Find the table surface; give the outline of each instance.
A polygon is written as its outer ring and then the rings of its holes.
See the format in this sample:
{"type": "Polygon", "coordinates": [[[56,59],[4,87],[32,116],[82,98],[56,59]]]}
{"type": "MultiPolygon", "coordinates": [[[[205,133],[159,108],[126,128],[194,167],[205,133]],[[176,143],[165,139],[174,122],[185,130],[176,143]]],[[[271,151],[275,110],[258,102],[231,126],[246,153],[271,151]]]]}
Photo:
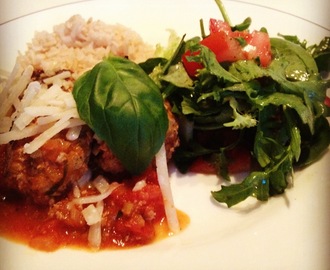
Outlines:
{"type": "MultiPolygon", "coordinates": [[[[262,6],[266,6],[284,12],[289,13],[320,25],[330,30],[330,19],[329,15],[330,7],[330,0],[277,0],[273,1],[267,0],[235,0],[237,1],[251,3],[262,6]]],[[[35,0],[31,1],[19,0],[1,0],[0,7],[0,25],[5,22],[37,11],[57,6],[71,3],[85,1],[83,0],[35,0]]]]}

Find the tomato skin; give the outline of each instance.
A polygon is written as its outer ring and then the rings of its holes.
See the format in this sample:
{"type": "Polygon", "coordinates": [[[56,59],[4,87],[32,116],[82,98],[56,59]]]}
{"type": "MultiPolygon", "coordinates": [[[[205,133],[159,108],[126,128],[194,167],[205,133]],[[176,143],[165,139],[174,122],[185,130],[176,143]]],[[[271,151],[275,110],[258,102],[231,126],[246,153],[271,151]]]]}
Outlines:
{"type": "Polygon", "coordinates": [[[243,59],[244,57],[241,47],[238,41],[230,35],[229,34],[228,36],[226,32],[217,32],[210,35],[201,41],[200,43],[205,46],[212,50],[215,54],[218,62],[234,62],[238,60],[243,59]]]}
{"type": "Polygon", "coordinates": [[[228,34],[233,32],[232,31],[230,25],[226,22],[212,18],[209,21],[209,28],[210,34],[220,32],[224,32],[228,34]]]}
{"type": "Polygon", "coordinates": [[[270,40],[268,34],[263,32],[257,31],[253,31],[246,40],[249,45],[255,47],[255,49],[252,54],[251,54],[246,58],[250,60],[257,58],[258,57],[259,57],[261,66],[266,67],[269,65],[272,59],[271,51],[271,47],[270,40]]]}
{"type": "Polygon", "coordinates": [[[271,60],[271,46],[269,36],[267,33],[255,30],[251,34],[247,31],[232,31],[228,23],[218,20],[214,19],[210,19],[210,31],[212,35],[218,32],[222,32],[228,35],[233,38],[243,38],[246,42],[248,46],[244,47],[240,47],[235,49],[236,53],[241,49],[243,56],[239,53],[238,60],[251,60],[259,58],[261,66],[266,67],[270,64],[271,60]]]}
{"type": "Polygon", "coordinates": [[[194,78],[196,75],[198,69],[202,69],[203,67],[204,66],[200,63],[192,61],[188,61],[186,57],[189,56],[197,55],[200,53],[198,52],[194,52],[186,51],[183,55],[181,60],[184,66],[186,71],[191,78],[194,78]]]}

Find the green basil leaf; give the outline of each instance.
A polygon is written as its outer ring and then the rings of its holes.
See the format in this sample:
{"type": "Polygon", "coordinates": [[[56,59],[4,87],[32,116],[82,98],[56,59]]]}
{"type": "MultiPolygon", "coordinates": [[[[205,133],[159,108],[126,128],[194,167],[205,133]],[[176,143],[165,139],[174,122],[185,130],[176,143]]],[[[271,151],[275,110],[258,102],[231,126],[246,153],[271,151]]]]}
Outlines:
{"type": "Polygon", "coordinates": [[[85,121],[96,134],[100,138],[106,142],[108,146],[129,172],[136,174],[143,172],[149,165],[164,141],[168,125],[168,120],[160,90],[143,70],[140,66],[127,59],[118,57],[109,57],[95,66],[94,68],[83,75],[75,82],[73,93],[81,119],[85,121]]]}

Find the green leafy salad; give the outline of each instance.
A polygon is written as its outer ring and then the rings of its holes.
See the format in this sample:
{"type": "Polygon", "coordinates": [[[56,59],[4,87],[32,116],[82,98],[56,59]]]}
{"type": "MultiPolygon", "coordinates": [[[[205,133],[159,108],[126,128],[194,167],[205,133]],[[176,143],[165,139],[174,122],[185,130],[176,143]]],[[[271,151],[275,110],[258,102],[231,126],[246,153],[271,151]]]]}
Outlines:
{"type": "Polygon", "coordinates": [[[271,39],[265,28],[255,31],[249,31],[251,20],[249,17],[240,24],[232,25],[221,2],[216,1],[224,20],[210,19],[209,33],[205,30],[203,21],[200,22],[201,36],[187,39],[184,35],[181,39],[172,34],[168,48],[158,48],[157,56],[139,64],[135,64],[126,58],[109,57],[78,79],[73,92],[80,116],[113,151],[131,173],[139,173],[145,170],[163,143],[168,125],[167,115],[163,105],[163,100],[168,100],[178,120],[180,128],[180,145],[175,152],[173,159],[180,172],[196,171],[207,173],[212,172],[222,177],[225,181],[220,190],[211,192],[214,199],[231,207],[251,196],[263,201],[274,195],[283,193],[292,180],[294,167],[309,165],[317,160],[327,151],[330,142],[329,111],[329,99],[326,95],[326,91],[330,86],[330,80],[321,77],[321,71],[329,72],[330,64],[330,37],[326,37],[317,45],[308,46],[306,41],[302,41],[296,36],[280,35],[271,39]],[[231,183],[230,175],[243,171],[248,172],[247,176],[239,183],[231,183]]]}

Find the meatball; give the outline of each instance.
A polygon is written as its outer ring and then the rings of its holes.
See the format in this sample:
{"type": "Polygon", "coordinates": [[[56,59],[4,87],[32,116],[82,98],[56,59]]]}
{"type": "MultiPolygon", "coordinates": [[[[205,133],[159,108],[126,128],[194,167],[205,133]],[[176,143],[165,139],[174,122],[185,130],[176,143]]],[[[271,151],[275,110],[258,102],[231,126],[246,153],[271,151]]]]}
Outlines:
{"type": "Polygon", "coordinates": [[[92,132],[86,128],[81,131],[79,139],[72,141],[67,140],[65,130],[45,143],[43,146],[31,155],[25,154],[23,151],[24,144],[28,142],[28,139],[14,141],[6,145],[1,147],[1,156],[6,156],[6,159],[1,159],[3,164],[2,175],[0,182],[0,187],[15,190],[31,199],[36,203],[41,204],[49,204],[66,195],[73,182],[78,181],[88,169],[88,164],[90,153],[90,145],[92,141],[92,132]]]}
{"type": "MultiPolygon", "coordinates": [[[[118,159],[112,152],[106,144],[102,141],[96,145],[93,152],[96,154],[97,165],[104,171],[113,174],[119,174],[125,171],[125,169],[121,163],[118,159]]],[[[179,129],[178,123],[174,115],[171,110],[171,106],[167,100],[164,104],[167,112],[169,122],[169,126],[167,131],[165,140],[165,144],[167,159],[170,160],[174,151],[179,145],[178,129],[179,129]]]]}

